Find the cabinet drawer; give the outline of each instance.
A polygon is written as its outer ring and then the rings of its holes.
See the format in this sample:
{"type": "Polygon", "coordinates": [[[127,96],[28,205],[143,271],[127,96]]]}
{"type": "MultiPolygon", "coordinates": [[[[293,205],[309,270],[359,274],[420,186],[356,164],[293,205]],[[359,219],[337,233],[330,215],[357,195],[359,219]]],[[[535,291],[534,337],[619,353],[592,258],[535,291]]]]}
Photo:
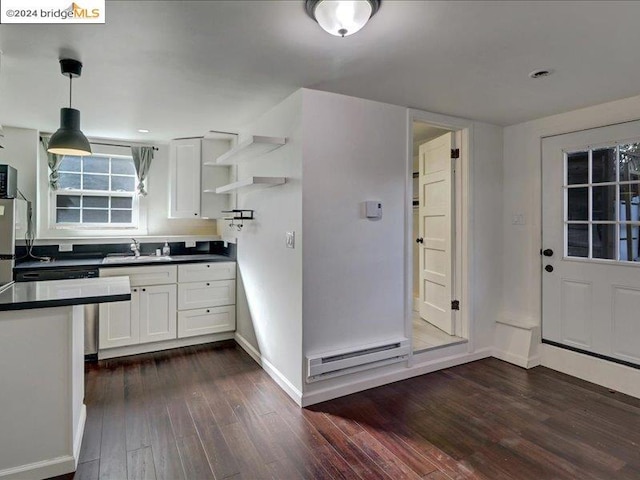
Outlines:
{"type": "Polygon", "coordinates": [[[199,263],[180,265],[178,267],[178,281],[182,283],[185,282],[197,282],[211,280],[230,280],[236,278],[236,262],[216,262],[214,263],[199,263]]]}
{"type": "Polygon", "coordinates": [[[100,277],[123,276],[129,276],[131,286],[147,286],[177,283],[177,269],[176,265],[166,265],[162,266],[142,266],[132,267],[110,268],[100,268],[100,277]]]}
{"type": "Polygon", "coordinates": [[[235,280],[223,280],[221,281],[201,282],[187,283],[178,285],[178,310],[187,310],[191,309],[213,307],[227,305],[234,305],[236,296],[235,287],[235,280]]]}
{"type": "Polygon", "coordinates": [[[234,331],[236,325],[235,306],[225,306],[206,309],[201,309],[182,311],[178,313],[178,337],[180,338],[224,332],[234,331]]]}

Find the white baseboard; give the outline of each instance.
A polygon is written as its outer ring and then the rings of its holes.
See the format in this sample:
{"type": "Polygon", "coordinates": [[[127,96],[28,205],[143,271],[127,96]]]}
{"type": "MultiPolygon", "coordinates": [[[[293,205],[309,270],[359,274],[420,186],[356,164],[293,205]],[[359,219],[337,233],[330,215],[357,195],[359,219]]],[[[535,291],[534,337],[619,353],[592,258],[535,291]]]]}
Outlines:
{"type": "Polygon", "coordinates": [[[538,325],[530,324],[510,322],[499,320],[495,324],[492,356],[499,359],[527,369],[534,367],[540,364],[540,356],[539,352],[540,338],[540,329],[538,325]]]}
{"type": "Polygon", "coordinates": [[[406,379],[489,357],[491,356],[491,349],[486,348],[472,353],[466,352],[415,364],[408,368],[400,364],[394,370],[382,375],[372,376],[359,380],[346,376],[343,384],[303,394],[301,406],[305,407],[336,398],[406,379]]]}
{"type": "Polygon", "coordinates": [[[0,471],[0,478],[6,480],[44,479],[58,476],[76,471],[76,458],[70,455],[66,455],[60,457],[32,463],[0,471]]]}
{"type": "Polygon", "coordinates": [[[531,357],[526,357],[515,353],[497,349],[492,349],[492,356],[496,358],[504,361],[521,367],[527,369],[540,365],[541,361],[540,355],[536,355],[531,357]]]}
{"type": "Polygon", "coordinates": [[[576,352],[546,344],[542,344],[540,348],[541,352],[541,364],[546,367],[614,390],[640,399],[640,370],[630,367],[576,352]]]}
{"type": "Polygon", "coordinates": [[[205,335],[165,341],[141,344],[123,347],[119,347],[101,350],[98,353],[99,360],[146,353],[202,344],[234,339],[234,331],[224,333],[205,335]]]}
{"type": "Polygon", "coordinates": [[[237,333],[235,335],[235,340],[269,375],[299,406],[302,406],[302,393],[272,364],[261,355],[244,337],[237,333]]]}

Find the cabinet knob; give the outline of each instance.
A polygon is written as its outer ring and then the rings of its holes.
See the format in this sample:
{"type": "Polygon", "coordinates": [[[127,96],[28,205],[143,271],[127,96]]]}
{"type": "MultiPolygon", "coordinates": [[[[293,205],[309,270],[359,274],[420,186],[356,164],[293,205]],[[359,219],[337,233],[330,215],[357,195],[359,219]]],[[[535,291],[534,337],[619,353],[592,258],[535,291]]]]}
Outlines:
{"type": "Polygon", "coordinates": [[[210,265],[207,265],[207,268],[210,268],[210,265]]]}
{"type": "Polygon", "coordinates": [[[208,309],[207,308],[206,313],[210,313],[210,310],[208,309]]]}
{"type": "Polygon", "coordinates": [[[198,213],[194,213],[194,216],[198,216],[198,213]]]}
{"type": "Polygon", "coordinates": [[[136,292],[137,292],[137,289],[134,289],[131,291],[136,292]]]}
{"type": "Polygon", "coordinates": [[[146,288],[143,288],[142,291],[145,292],[146,290],[146,288]]]}
{"type": "Polygon", "coordinates": [[[210,283],[206,283],[206,286],[210,286],[210,283]]]}

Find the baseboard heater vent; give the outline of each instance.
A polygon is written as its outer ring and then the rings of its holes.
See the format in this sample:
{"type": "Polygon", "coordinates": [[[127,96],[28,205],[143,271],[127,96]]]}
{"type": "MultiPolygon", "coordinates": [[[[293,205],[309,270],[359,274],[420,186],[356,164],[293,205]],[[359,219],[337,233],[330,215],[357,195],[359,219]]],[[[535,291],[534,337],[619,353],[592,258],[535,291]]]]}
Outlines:
{"type": "Polygon", "coordinates": [[[312,382],[338,376],[361,371],[407,360],[410,352],[410,343],[408,339],[404,338],[394,341],[374,344],[333,352],[329,352],[324,355],[308,356],[308,367],[307,382],[312,382]]]}

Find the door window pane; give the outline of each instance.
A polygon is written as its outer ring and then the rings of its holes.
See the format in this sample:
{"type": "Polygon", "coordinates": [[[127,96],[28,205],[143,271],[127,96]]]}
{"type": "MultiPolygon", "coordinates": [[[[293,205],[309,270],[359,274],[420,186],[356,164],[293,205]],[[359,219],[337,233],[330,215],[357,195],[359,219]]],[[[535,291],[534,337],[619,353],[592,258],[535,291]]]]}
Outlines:
{"type": "Polygon", "coordinates": [[[616,259],[615,252],[615,225],[609,224],[592,224],[592,257],[600,259],[609,259],[614,260],[616,259]]]}
{"type": "Polygon", "coordinates": [[[576,184],[588,184],[588,151],[585,152],[578,152],[567,154],[567,182],[569,185],[576,184]]]}
{"type": "Polygon", "coordinates": [[[640,184],[624,184],[620,186],[620,221],[640,221],[638,206],[640,202],[640,184]]]}
{"type": "Polygon", "coordinates": [[[88,190],[109,190],[109,176],[105,175],[94,175],[88,174],[83,176],[83,189],[88,190]]]}
{"type": "Polygon", "coordinates": [[[619,150],[620,148],[620,181],[636,181],[640,180],[640,143],[632,143],[628,144],[620,145],[619,150]]]}
{"type": "Polygon", "coordinates": [[[620,241],[620,245],[619,249],[621,261],[632,261],[636,262],[640,261],[639,236],[640,226],[636,224],[619,224],[620,241]]]}
{"type": "Polygon", "coordinates": [[[56,223],[80,223],[80,209],[62,209],[58,208],[56,211],[56,223]]]}
{"type": "Polygon", "coordinates": [[[593,150],[592,155],[592,183],[615,182],[616,180],[616,148],[614,147],[603,149],[593,150]]]}
{"type": "Polygon", "coordinates": [[[616,188],[615,184],[610,186],[604,186],[598,187],[594,186],[592,192],[592,220],[596,221],[598,220],[603,221],[615,221],[616,219],[615,209],[616,201],[616,188]]]}
{"type": "Polygon", "coordinates": [[[588,224],[571,224],[567,225],[568,231],[568,242],[567,255],[573,257],[581,257],[586,258],[589,254],[588,224]]]}
{"type": "Polygon", "coordinates": [[[588,187],[579,187],[577,188],[568,188],[568,204],[567,219],[570,221],[588,221],[588,187]]]}

